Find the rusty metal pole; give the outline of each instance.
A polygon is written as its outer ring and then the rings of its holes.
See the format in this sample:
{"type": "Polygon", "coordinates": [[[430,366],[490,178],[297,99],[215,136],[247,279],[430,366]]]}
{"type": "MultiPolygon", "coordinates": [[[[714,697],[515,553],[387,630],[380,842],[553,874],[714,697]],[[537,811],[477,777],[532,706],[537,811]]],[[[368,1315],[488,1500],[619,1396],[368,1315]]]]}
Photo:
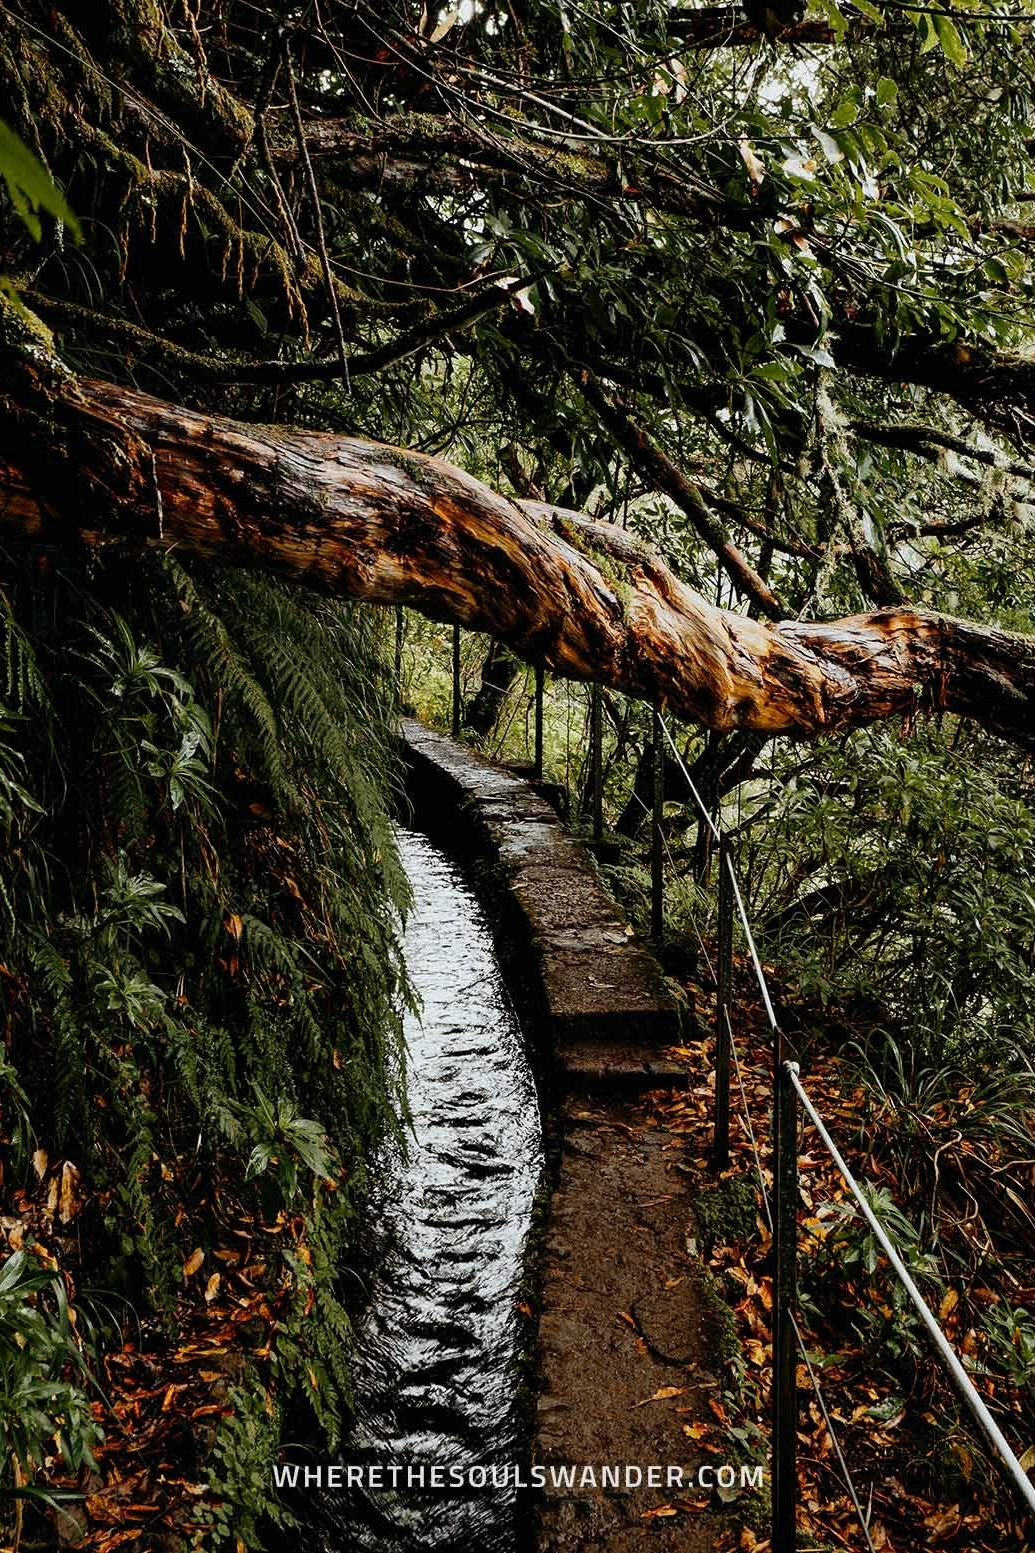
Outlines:
{"type": "Polygon", "coordinates": [[[734,908],[731,865],[732,859],[729,837],[724,834],[720,837],[718,863],[719,871],[718,888],[715,1053],[715,1081],[713,1167],[717,1173],[726,1168],[729,1163],[732,982],[733,915],[734,908]]]}
{"type": "Polygon", "coordinates": [[[772,1487],[772,1553],[796,1553],[797,1451],[796,1335],[795,1331],[798,1181],[797,1158],[797,1095],[790,1077],[794,1064],[781,1061],[776,1074],[775,1110],[779,1121],[774,1200],[775,1275],[773,1297],[773,1366],[772,1401],[773,1472],[772,1487]]]}
{"type": "Polygon", "coordinates": [[[540,782],[543,778],[543,716],[545,671],[541,665],[536,665],[535,670],[534,716],[534,779],[540,782]]]}
{"type": "Polygon", "coordinates": [[[461,691],[460,668],[460,625],[454,624],[452,634],[452,733],[454,738],[459,736],[461,724],[461,691]]]}
{"type": "Polygon", "coordinates": [[[664,883],[663,854],[664,840],[662,827],[664,800],[665,749],[660,707],[655,703],[652,715],[652,803],[651,826],[651,937],[656,943],[662,940],[664,928],[664,883]]]}
{"type": "Polygon", "coordinates": [[[602,777],[602,693],[600,687],[594,683],[591,690],[591,764],[593,840],[601,841],[603,834],[602,777]]]}

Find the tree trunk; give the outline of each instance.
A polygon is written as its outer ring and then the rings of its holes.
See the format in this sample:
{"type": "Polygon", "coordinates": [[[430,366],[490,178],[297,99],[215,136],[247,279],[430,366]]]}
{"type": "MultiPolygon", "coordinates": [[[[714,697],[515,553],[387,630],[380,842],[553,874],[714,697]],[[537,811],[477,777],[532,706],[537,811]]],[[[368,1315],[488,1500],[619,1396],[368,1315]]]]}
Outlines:
{"type": "Polygon", "coordinates": [[[405,604],[431,617],[493,634],[524,658],[574,680],[598,681],[637,698],[660,699],[674,715],[718,730],[743,729],[807,736],[925,710],[957,712],[1025,746],[1035,744],[1035,640],[902,606],[827,623],[766,623],[717,608],[676,578],[652,550],[617,529],[538,502],[512,502],[437,458],[334,434],[246,424],[178,407],[126,387],[69,378],[40,350],[0,403],[0,527],[30,540],[77,537],[96,545],[116,542],[212,556],[364,601],[405,604]]]}
{"type": "Polygon", "coordinates": [[[481,737],[487,736],[495,726],[504,700],[519,671],[520,663],[504,644],[494,640],[490,644],[482,665],[480,686],[466,710],[465,726],[481,737]]]}

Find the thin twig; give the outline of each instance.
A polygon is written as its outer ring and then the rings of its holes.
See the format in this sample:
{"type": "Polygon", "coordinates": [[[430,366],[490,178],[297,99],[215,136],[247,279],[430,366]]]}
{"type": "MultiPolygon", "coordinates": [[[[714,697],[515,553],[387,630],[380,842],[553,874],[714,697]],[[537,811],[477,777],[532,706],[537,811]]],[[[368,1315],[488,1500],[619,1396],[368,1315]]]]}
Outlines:
{"type": "Polygon", "coordinates": [[[335,281],[328,252],[319,191],[307,146],[287,37],[282,30],[281,44],[290,104],[298,142],[299,154],[305,173],[313,205],[319,255],[329,299],[346,392],[352,392],[347,351],[338,303],[335,281]]]}

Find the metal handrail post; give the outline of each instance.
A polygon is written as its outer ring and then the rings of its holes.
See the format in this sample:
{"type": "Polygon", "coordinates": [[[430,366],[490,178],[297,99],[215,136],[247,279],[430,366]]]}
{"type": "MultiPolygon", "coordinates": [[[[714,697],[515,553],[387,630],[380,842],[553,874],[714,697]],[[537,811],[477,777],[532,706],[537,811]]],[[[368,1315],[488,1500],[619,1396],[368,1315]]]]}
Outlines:
{"type": "Polygon", "coordinates": [[[534,717],[534,780],[541,781],[543,777],[543,714],[545,673],[542,665],[535,666],[534,717]]]}
{"type": "Polygon", "coordinates": [[[461,723],[460,628],[459,624],[454,624],[452,634],[452,733],[454,738],[459,736],[461,723]]]}
{"type": "Polygon", "coordinates": [[[716,1172],[728,1167],[730,1152],[731,989],[732,977],[733,901],[731,844],[728,836],[723,832],[719,844],[719,873],[717,931],[714,1131],[713,1146],[713,1165],[716,1172]]]}
{"type": "Polygon", "coordinates": [[[593,839],[600,842],[603,835],[602,764],[602,694],[600,686],[594,684],[591,689],[591,766],[593,839]]]}
{"type": "Polygon", "coordinates": [[[796,1537],[798,1402],[796,1388],[797,1212],[798,1202],[797,1127],[797,1095],[793,1081],[798,1065],[784,1061],[778,1068],[775,1103],[780,1126],[776,1164],[774,1217],[775,1273],[773,1296],[773,1368],[772,1395],[773,1449],[772,1508],[772,1553],[795,1553],[796,1537]]]}
{"type": "Polygon", "coordinates": [[[660,944],[664,930],[664,838],[662,825],[664,802],[664,745],[662,720],[659,706],[654,704],[652,720],[652,799],[651,822],[651,938],[660,944]]]}

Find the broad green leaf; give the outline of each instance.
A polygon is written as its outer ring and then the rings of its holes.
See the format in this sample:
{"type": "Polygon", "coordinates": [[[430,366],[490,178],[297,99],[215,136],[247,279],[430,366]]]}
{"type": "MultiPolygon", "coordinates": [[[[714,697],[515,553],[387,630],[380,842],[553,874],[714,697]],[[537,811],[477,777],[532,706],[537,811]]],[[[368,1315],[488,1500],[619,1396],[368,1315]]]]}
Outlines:
{"type": "Polygon", "coordinates": [[[847,32],[848,24],[846,19],[834,0],[819,0],[820,7],[829,21],[836,40],[840,42],[847,32]]]}
{"type": "Polygon", "coordinates": [[[919,51],[921,55],[931,52],[939,46],[939,40],[930,15],[926,13],[919,13],[915,19],[917,27],[922,36],[922,43],[919,51]]]}
{"type": "Polygon", "coordinates": [[[853,164],[857,163],[864,158],[864,149],[856,133],[851,129],[844,129],[838,131],[835,137],[837,143],[845,157],[853,164]]]}
{"type": "Polygon", "coordinates": [[[869,0],[852,0],[853,7],[869,19],[882,27],[886,19],[883,12],[869,0]]]}
{"type": "Polygon", "coordinates": [[[41,240],[42,228],[37,212],[44,210],[67,226],[77,241],[82,237],[78,221],[44,166],[7,124],[0,118],[0,171],[15,210],[35,240],[41,240]]]}
{"type": "Polygon", "coordinates": [[[830,116],[829,123],[832,129],[845,129],[855,124],[859,117],[859,104],[850,97],[841,101],[830,116]]]}
{"type": "Polygon", "coordinates": [[[943,12],[935,12],[932,19],[935,33],[945,55],[953,64],[962,69],[967,63],[968,57],[966,48],[962,38],[952,19],[943,12]]]}

